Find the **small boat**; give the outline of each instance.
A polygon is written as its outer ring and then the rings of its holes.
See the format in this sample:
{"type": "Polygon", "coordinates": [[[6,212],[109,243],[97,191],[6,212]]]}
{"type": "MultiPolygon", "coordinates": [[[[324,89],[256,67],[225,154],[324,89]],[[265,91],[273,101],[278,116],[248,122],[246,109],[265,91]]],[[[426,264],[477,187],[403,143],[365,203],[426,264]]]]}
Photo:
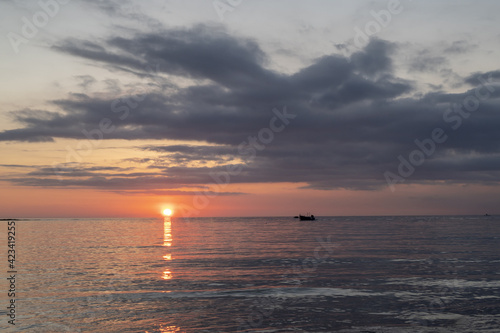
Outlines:
{"type": "Polygon", "coordinates": [[[315,216],[311,214],[312,215],[299,215],[299,219],[302,221],[313,221],[315,220],[315,216]]]}

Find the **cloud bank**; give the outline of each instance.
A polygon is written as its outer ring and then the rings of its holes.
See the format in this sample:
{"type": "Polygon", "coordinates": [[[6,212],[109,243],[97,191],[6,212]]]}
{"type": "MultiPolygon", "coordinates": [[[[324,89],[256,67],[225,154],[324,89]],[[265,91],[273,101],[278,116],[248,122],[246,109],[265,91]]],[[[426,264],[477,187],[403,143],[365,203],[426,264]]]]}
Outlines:
{"type": "MultiPolygon", "coordinates": [[[[136,162],[148,168],[146,173],[130,173],[126,170],[101,170],[86,168],[51,175],[49,166],[43,166],[22,177],[8,179],[18,184],[32,186],[72,186],[116,190],[175,189],[186,186],[204,186],[213,182],[208,173],[222,171],[229,165],[241,165],[242,171],[232,182],[251,183],[285,182],[306,183],[308,188],[327,190],[341,188],[363,190],[373,190],[388,186],[383,173],[390,171],[397,174],[400,156],[407,159],[416,146],[415,141],[429,138],[434,129],[441,128],[448,138],[404,181],[408,183],[427,183],[432,182],[497,184],[500,180],[500,70],[486,73],[472,73],[462,81],[468,89],[460,93],[437,91],[423,95],[418,93],[415,83],[395,76],[393,57],[399,46],[383,40],[373,39],[362,49],[348,57],[335,54],[323,56],[293,74],[284,74],[269,69],[269,58],[256,41],[232,34],[218,26],[198,25],[190,28],[171,29],[125,37],[114,37],[100,42],[68,39],[54,46],[54,51],[88,61],[116,72],[131,73],[139,80],[147,80],[149,89],[106,96],[80,93],[50,102],[61,111],[33,110],[18,110],[11,113],[21,127],[0,132],[0,141],[49,142],[59,138],[86,139],[85,134],[102,127],[104,118],[109,120],[101,139],[158,140],[158,145],[136,146],[137,151],[157,152],[157,159],[136,162]],[[239,145],[268,125],[274,110],[284,108],[297,117],[249,162],[242,157],[239,145]],[[164,145],[161,140],[190,141],[185,145],[164,145]],[[479,102],[473,111],[468,111],[473,97],[479,102]]],[[[442,56],[436,57],[426,54],[410,65],[412,71],[431,71],[446,63],[446,57],[458,52],[467,52],[467,46],[457,42],[442,56]]],[[[86,86],[96,81],[90,76],[84,76],[86,86]]]]}

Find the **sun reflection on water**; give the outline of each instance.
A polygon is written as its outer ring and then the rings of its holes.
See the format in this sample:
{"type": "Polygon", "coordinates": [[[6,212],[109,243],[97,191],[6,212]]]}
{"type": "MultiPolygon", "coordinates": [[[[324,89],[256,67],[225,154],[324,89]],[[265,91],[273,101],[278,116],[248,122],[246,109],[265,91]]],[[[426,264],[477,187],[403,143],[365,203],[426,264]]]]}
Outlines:
{"type": "MultiPolygon", "coordinates": [[[[180,328],[176,326],[170,325],[172,326],[161,326],[158,328],[160,333],[169,333],[180,332],[180,328]]],[[[144,332],[147,333],[151,333],[148,331],[144,332]]]]}
{"type": "MultiPolygon", "coordinates": [[[[168,248],[172,246],[173,239],[172,238],[171,217],[169,216],[165,216],[164,221],[164,229],[163,246],[168,248]]],[[[164,280],[171,280],[173,277],[172,273],[168,267],[165,267],[161,277],[164,280]]],[[[163,255],[163,259],[168,262],[172,260],[172,254],[170,253],[166,253],[168,254],[163,255]]]]}
{"type": "Polygon", "coordinates": [[[170,270],[166,269],[163,273],[162,275],[162,279],[167,280],[173,279],[172,278],[172,274],[170,270]]]}
{"type": "Polygon", "coordinates": [[[169,217],[165,217],[164,220],[164,239],[163,246],[170,247],[172,244],[171,222],[171,218],[169,217]]]}

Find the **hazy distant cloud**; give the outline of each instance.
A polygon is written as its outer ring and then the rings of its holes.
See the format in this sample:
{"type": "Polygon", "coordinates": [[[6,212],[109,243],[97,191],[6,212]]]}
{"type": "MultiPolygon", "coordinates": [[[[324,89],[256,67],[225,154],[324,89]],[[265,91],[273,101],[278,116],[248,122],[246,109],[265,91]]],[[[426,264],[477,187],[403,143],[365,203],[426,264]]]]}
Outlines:
{"type": "Polygon", "coordinates": [[[94,9],[97,14],[103,14],[109,21],[114,23],[115,30],[118,29],[129,30],[133,22],[137,23],[141,26],[147,25],[153,28],[157,28],[162,27],[162,24],[155,19],[143,13],[142,8],[142,3],[129,0],[86,0],[81,2],[83,5],[94,9]],[[121,23],[124,25],[119,25],[121,23]]]}
{"type": "Polygon", "coordinates": [[[183,145],[173,145],[169,146],[147,146],[140,148],[143,150],[164,153],[155,162],[157,166],[161,160],[161,165],[168,164],[173,165],[171,164],[183,165],[194,162],[198,164],[210,162],[225,163],[234,160],[235,156],[237,156],[237,148],[230,146],[205,146],[183,145]]]}
{"type": "Polygon", "coordinates": [[[444,67],[448,64],[448,60],[444,56],[438,55],[433,54],[430,50],[422,50],[416,54],[413,58],[409,68],[410,70],[420,72],[434,72],[438,71],[444,67]]]}
{"type": "Polygon", "coordinates": [[[107,91],[111,92],[109,93],[120,94],[122,91],[118,80],[108,79],[107,79],[103,81],[106,85],[107,91]]]}
{"type": "Polygon", "coordinates": [[[113,0],[87,0],[83,3],[86,3],[88,5],[94,6],[98,8],[99,10],[100,11],[105,13],[110,16],[116,16],[123,12],[124,8],[128,8],[131,4],[132,3],[128,0],[119,1],[113,0]]]}
{"type": "Polygon", "coordinates": [[[155,188],[160,185],[162,189],[171,188],[177,188],[188,186],[182,182],[174,181],[165,176],[162,172],[132,172],[133,168],[114,167],[106,166],[93,166],[83,163],[66,163],[61,165],[51,166],[38,166],[32,167],[33,171],[27,173],[22,177],[4,179],[20,185],[29,186],[71,188],[83,188],[88,187],[106,190],[119,189],[134,189],[155,188]]]}
{"type": "MultiPolygon", "coordinates": [[[[317,189],[349,188],[354,189],[376,189],[386,185],[383,172],[397,168],[399,155],[406,156],[416,148],[414,140],[428,138],[435,127],[443,127],[450,137],[406,182],[444,181],[449,182],[500,182],[498,159],[500,138],[498,110],[500,106],[500,88],[494,80],[500,78],[500,71],[472,74],[463,81],[479,87],[481,77],[490,78],[487,84],[494,90],[464,122],[456,132],[443,119],[444,114],[454,103],[461,103],[469,96],[475,96],[475,89],[459,93],[436,92],[419,97],[409,98],[414,89],[413,83],[395,76],[391,56],[398,46],[375,38],[348,59],[338,55],[324,56],[289,76],[266,68],[267,56],[255,41],[231,35],[219,26],[198,25],[189,29],[173,29],[130,37],[116,37],[100,42],[67,40],[59,44],[54,50],[99,63],[104,67],[134,73],[141,79],[149,75],[147,68],[158,68],[156,75],[169,82],[168,89],[148,91],[124,119],[111,106],[116,99],[132,97],[125,95],[106,97],[80,94],[52,102],[61,112],[22,110],[11,114],[23,127],[0,132],[0,141],[45,141],[61,138],[86,139],[81,130],[97,129],[102,118],[110,119],[115,129],[103,138],[132,140],[155,139],[189,140],[189,145],[151,145],[136,148],[157,155],[149,159],[133,160],[138,163],[148,163],[149,173],[137,173],[124,170],[79,170],[63,175],[67,186],[87,186],[123,191],[149,189],[174,189],[186,186],[205,186],[214,182],[209,173],[224,171],[226,166],[242,163],[242,172],[230,180],[235,183],[300,182],[317,189]],[[251,161],[242,161],[237,146],[269,125],[273,110],[285,106],[297,118],[251,161]],[[188,78],[192,85],[175,85],[176,78],[188,78]]],[[[446,66],[447,58],[426,53],[413,60],[412,68],[417,71],[435,71],[446,66]]],[[[10,179],[18,184],[34,186],[62,186],[60,181],[43,173],[49,171],[42,169],[24,178],[10,179]]],[[[461,43],[453,44],[456,52],[467,47],[461,43]]]]}
{"type": "Polygon", "coordinates": [[[459,40],[461,41],[454,41],[449,47],[445,48],[444,52],[446,53],[457,54],[465,53],[469,51],[473,48],[477,46],[469,43],[470,42],[463,40],[459,40]]]}
{"type": "Polygon", "coordinates": [[[137,195],[160,196],[191,196],[196,195],[201,193],[209,197],[214,196],[228,196],[245,195],[248,193],[238,192],[223,192],[206,190],[200,191],[202,190],[196,191],[168,190],[148,189],[143,190],[112,190],[112,192],[124,195],[137,195]]]}
{"type": "MultiPolygon", "coordinates": [[[[439,70],[439,73],[442,78],[443,82],[444,83],[448,84],[451,88],[456,89],[460,88],[464,86],[464,79],[450,68],[444,68],[439,70]]],[[[434,90],[441,90],[442,86],[441,88],[434,90]]]]}
{"type": "Polygon", "coordinates": [[[120,189],[127,190],[131,189],[166,188],[174,188],[184,187],[182,183],[172,181],[166,177],[142,176],[127,175],[123,176],[118,175],[118,176],[109,177],[93,176],[84,178],[76,177],[62,180],[55,178],[26,177],[5,179],[18,185],[40,187],[53,187],[69,189],[72,188],[92,188],[104,190],[113,190],[120,189]]]}
{"type": "Polygon", "coordinates": [[[82,88],[85,91],[96,82],[96,79],[93,77],[89,75],[80,75],[75,78],[80,82],[79,84],[82,88]]]}

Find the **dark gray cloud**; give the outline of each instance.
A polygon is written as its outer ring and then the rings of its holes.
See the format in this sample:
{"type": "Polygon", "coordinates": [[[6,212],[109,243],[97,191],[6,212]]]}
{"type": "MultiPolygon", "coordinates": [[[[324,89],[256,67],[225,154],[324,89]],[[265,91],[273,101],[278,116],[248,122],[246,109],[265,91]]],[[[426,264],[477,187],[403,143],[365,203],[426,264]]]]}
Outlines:
{"type": "Polygon", "coordinates": [[[500,70],[494,70],[496,71],[491,71],[484,73],[478,72],[474,73],[469,76],[465,78],[465,82],[473,86],[477,86],[482,85],[485,81],[487,82],[496,81],[500,81],[500,70]]]}
{"type": "Polygon", "coordinates": [[[135,172],[130,171],[134,168],[129,168],[105,166],[97,166],[84,163],[64,163],[51,166],[35,166],[30,169],[34,169],[20,177],[7,178],[2,180],[7,180],[19,185],[30,186],[72,188],[95,188],[103,190],[139,190],[147,188],[155,188],[159,186],[163,189],[176,189],[180,187],[191,187],[201,189],[206,189],[206,186],[199,186],[186,178],[182,178],[174,179],[166,177],[163,171],[135,172]]]}
{"type": "MultiPolygon", "coordinates": [[[[214,182],[213,174],[223,173],[230,166],[241,170],[231,178],[231,183],[280,182],[303,182],[316,189],[348,188],[353,189],[376,189],[386,185],[384,171],[397,172],[399,154],[407,159],[410,153],[418,148],[414,141],[429,139],[434,128],[442,128],[449,140],[436,146],[435,152],[405,181],[421,183],[434,181],[491,183],[500,181],[498,158],[500,138],[498,112],[500,104],[500,71],[472,74],[463,81],[475,88],[461,93],[433,92],[418,98],[413,83],[395,76],[391,57],[398,46],[375,38],[363,49],[346,58],[338,55],[329,55],[319,58],[295,73],[287,75],[269,69],[267,56],[255,41],[231,35],[221,27],[199,25],[189,29],[174,29],[129,37],[116,37],[100,42],[68,40],[55,47],[56,51],[91,61],[105,67],[136,74],[139,79],[152,77],[151,68],[155,69],[154,75],[166,89],[141,92],[107,98],[81,94],[52,102],[61,111],[22,110],[11,113],[21,128],[0,132],[0,141],[49,141],[55,138],[85,139],[87,134],[98,129],[103,119],[108,119],[113,130],[102,134],[102,138],[131,140],[156,139],[189,140],[190,145],[156,145],[136,148],[157,155],[150,158],[132,160],[147,169],[151,173],[136,173],[125,170],[77,170],[63,175],[67,186],[84,186],[123,191],[159,190],[187,186],[206,186],[214,182]],[[237,147],[270,125],[274,109],[284,110],[296,117],[251,159],[237,147]],[[454,105],[461,104],[465,109],[479,91],[482,97],[474,111],[460,114],[454,105]],[[176,77],[189,78],[194,84],[182,87],[176,85],[176,77]]],[[[22,179],[9,179],[19,184],[34,186],[61,186],[61,181],[40,169],[22,179]]],[[[439,68],[448,62],[444,57],[433,58],[429,56],[414,62],[415,70],[425,71],[439,68]]],[[[465,45],[458,43],[449,52],[459,52],[465,45]]]]}
{"type": "Polygon", "coordinates": [[[389,71],[392,69],[392,60],[389,54],[395,51],[396,45],[387,41],[379,40],[373,40],[367,44],[363,51],[354,53],[351,57],[351,59],[356,67],[364,74],[374,74],[389,71]]]}

